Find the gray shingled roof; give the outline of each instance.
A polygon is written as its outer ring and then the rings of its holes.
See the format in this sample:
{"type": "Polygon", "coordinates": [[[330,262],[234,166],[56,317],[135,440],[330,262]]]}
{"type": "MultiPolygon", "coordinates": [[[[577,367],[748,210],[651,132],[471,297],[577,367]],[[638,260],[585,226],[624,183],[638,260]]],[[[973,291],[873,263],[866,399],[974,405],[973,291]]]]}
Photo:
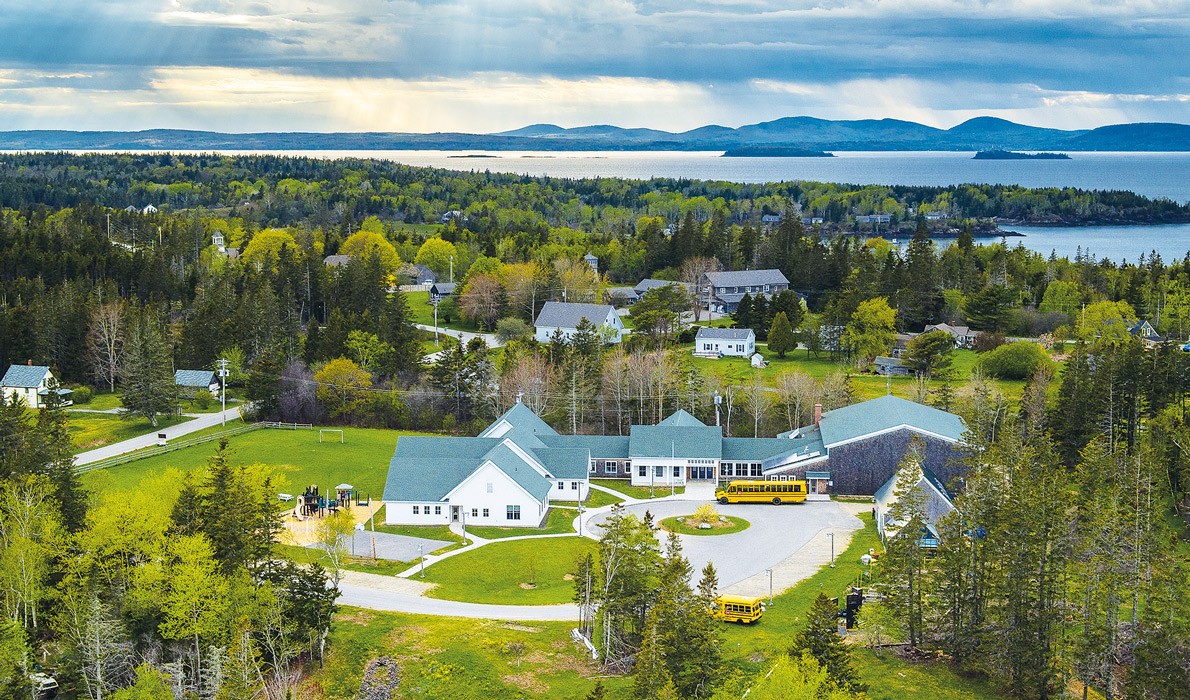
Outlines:
{"type": "Polygon", "coordinates": [[[324,265],[331,267],[338,267],[347,265],[352,258],[348,255],[337,254],[335,255],[329,255],[324,258],[324,265]]]}
{"type": "Polygon", "coordinates": [[[576,328],[581,320],[585,318],[596,326],[603,324],[608,317],[614,310],[611,305],[563,302],[551,302],[545,303],[534,324],[538,327],[576,328]]]}
{"type": "Polygon", "coordinates": [[[861,437],[906,425],[917,430],[932,433],[957,442],[961,439],[966,428],[961,418],[945,411],[889,395],[825,412],[819,424],[823,444],[828,447],[861,437]]]}
{"type": "Polygon", "coordinates": [[[191,370],[181,369],[175,371],[175,385],[183,387],[201,388],[206,389],[216,381],[216,376],[214,371],[208,370],[191,370]]]}
{"type": "Polygon", "coordinates": [[[49,366],[24,365],[12,364],[0,380],[0,386],[16,388],[34,388],[38,386],[49,371],[49,366]]]}
{"type": "Polygon", "coordinates": [[[629,436],[579,435],[550,435],[541,437],[542,442],[549,448],[576,449],[587,450],[594,458],[628,458],[629,452],[629,436]]]}
{"type": "Polygon", "coordinates": [[[788,280],[778,269],[765,269],[763,270],[752,270],[709,272],[705,274],[712,286],[717,287],[756,286],[768,284],[789,284],[788,280]]]}
{"type": "Polygon", "coordinates": [[[682,409],[677,409],[674,413],[661,421],[656,425],[660,426],[683,427],[705,427],[707,425],[689,413],[682,409]]]}
{"type": "Polygon", "coordinates": [[[741,329],[731,328],[710,328],[704,327],[699,329],[696,335],[696,341],[707,340],[721,340],[746,341],[750,336],[754,336],[754,330],[746,328],[741,329]]]}
{"type": "Polygon", "coordinates": [[[439,501],[488,460],[537,499],[545,500],[551,487],[548,480],[527,464],[499,439],[483,438],[430,438],[408,436],[400,438],[389,468],[383,499],[397,501],[439,501]]]}
{"type": "Polygon", "coordinates": [[[441,295],[450,295],[454,293],[456,287],[456,283],[448,282],[436,282],[431,287],[430,292],[441,295]]]}
{"type": "Polygon", "coordinates": [[[629,447],[629,456],[633,458],[664,457],[695,458],[720,458],[722,453],[722,431],[720,427],[708,426],[674,426],[656,425],[654,426],[632,426],[629,447]]]}

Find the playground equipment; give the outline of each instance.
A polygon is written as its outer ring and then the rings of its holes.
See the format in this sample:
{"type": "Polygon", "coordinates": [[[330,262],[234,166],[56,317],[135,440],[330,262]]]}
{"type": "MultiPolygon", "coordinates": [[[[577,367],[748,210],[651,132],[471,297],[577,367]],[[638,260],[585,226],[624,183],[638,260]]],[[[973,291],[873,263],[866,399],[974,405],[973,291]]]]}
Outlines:
{"type": "Polygon", "coordinates": [[[349,484],[340,484],[334,490],[333,498],[328,491],[325,495],[320,494],[318,485],[309,485],[298,498],[298,514],[305,517],[322,517],[328,514],[334,515],[341,508],[350,509],[355,495],[354,487],[349,484]]]}

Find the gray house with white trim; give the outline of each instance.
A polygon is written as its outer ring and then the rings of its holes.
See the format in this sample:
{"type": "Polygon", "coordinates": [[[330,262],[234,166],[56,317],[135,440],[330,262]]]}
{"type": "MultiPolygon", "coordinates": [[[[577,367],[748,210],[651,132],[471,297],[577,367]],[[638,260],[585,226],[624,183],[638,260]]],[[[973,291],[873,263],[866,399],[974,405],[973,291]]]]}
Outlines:
{"type": "Polygon", "coordinates": [[[598,329],[607,343],[621,343],[624,328],[623,323],[611,305],[549,301],[545,303],[534,323],[536,339],[540,342],[549,342],[556,331],[560,331],[563,337],[568,340],[574,335],[580,322],[585,319],[598,329]]]}
{"type": "Polygon", "coordinates": [[[744,295],[771,297],[782,291],[789,289],[789,281],[780,270],[774,269],[725,271],[704,273],[698,300],[711,311],[719,313],[733,313],[744,295]]]}
{"type": "Polygon", "coordinates": [[[700,327],[696,335],[693,354],[697,357],[718,358],[727,356],[734,357],[750,357],[755,351],[755,332],[749,328],[716,328],[700,327]]]}

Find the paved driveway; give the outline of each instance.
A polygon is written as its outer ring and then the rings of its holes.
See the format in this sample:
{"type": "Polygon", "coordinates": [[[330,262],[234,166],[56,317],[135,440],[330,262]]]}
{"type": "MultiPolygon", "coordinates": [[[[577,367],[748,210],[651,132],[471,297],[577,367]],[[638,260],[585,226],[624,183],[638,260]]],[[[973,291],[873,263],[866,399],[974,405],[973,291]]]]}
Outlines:
{"type": "MultiPolygon", "coordinates": [[[[409,562],[417,560],[419,555],[418,545],[422,546],[425,555],[453,543],[447,541],[375,532],[376,556],[381,559],[409,562]]],[[[370,556],[372,551],[372,533],[356,531],[347,550],[356,556],[370,556]]],[[[309,547],[320,548],[320,544],[313,544],[309,547]]]]}
{"type": "MultiPolygon", "coordinates": [[[[817,501],[793,505],[749,504],[715,505],[720,514],[741,517],[752,523],[748,529],[735,534],[706,536],[680,535],[684,554],[692,565],[696,582],[707,561],[714,562],[722,589],[764,574],[766,569],[776,568],[809,545],[814,548],[820,547],[825,538],[815,536],[825,530],[839,532],[836,552],[841,552],[850,538],[844,533],[863,528],[863,523],[840,504],[830,501],[817,501]]],[[[698,503],[690,501],[661,501],[625,506],[626,510],[642,517],[647,509],[657,521],[667,517],[691,514],[698,503]]],[[[816,559],[830,559],[828,550],[823,556],[807,558],[799,567],[808,571],[788,571],[787,580],[796,575],[797,580],[811,574],[824,562],[816,559]]],[[[591,517],[586,526],[594,528],[606,518],[606,513],[591,517]]],[[[663,543],[667,533],[660,532],[658,536],[663,543]]],[[[785,588],[778,582],[776,590],[785,588]]]]}

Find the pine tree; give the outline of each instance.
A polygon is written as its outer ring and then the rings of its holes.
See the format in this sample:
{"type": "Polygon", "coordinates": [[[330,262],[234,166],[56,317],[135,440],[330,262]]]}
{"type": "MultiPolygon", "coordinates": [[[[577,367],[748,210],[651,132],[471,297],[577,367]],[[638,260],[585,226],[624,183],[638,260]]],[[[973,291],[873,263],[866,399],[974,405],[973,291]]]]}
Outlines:
{"type": "Polygon", "coordinates": [[[788,318],[784,312],[778,312],[775,316],[768,334],[768,345],[769,349],[776,352],[780,358],[784,358],[786,353],[796,348],[796,340],[793,329],[788,318]]]}
{"type": "Polygon", "coordinates": [[[866,689],[859,681],[858,674],[853,665],[850,648],[845,644],[837,632],[838,618],[838,607],[823,593],[819,593],[807,615],[807,626],[796,635],[794,642],[788,653],[794,659],[800,659],[803,653],[807,653],[816,659],[826,670],[831,680],[841,687],[851,691],[862,691],[866,689]]]}
{"type": "Polygon", "coordinates": [[[606,690],[604,685],[600,679],[597,679],[595,684],[591,691],[585,696],[585,700],[606,700],[606,690]]]}
{"type": "Polygon", "coordinates": [[[925,493],[919,485],[923,475],[920,463],[920,443],[915,438],[898,467],[894,484],[895,502],[890,506],[885,525],[887,556],[882,562],[888,584],[888,607],[905,625],[910,646],[915,647],[923,641],[925,557],[919,543],[925,527],[925,493]],[[896,527],[895,535],[889,532],[890,527],[896,527]]]}
{"type": "Polygon", "coordinates": [[[173,375],[171,353],[158,321],[152,313],[145,312],[131,331],[125,352],[123,407],[121,415],[126,418],[138,416],[146,418],[154,428],[158,427],[158,416],[175,414],[177,405],[176,386],[173,375]]]}
{"type": "Polygon", "coordinates": [[[666,661],[666,646],[658,608],[654,607],[646,618],[640,649],[637,654],[633,675],[633,697],[637,700],[655,700],[666,685],[672,685],[672,681],[666,661]]]}

